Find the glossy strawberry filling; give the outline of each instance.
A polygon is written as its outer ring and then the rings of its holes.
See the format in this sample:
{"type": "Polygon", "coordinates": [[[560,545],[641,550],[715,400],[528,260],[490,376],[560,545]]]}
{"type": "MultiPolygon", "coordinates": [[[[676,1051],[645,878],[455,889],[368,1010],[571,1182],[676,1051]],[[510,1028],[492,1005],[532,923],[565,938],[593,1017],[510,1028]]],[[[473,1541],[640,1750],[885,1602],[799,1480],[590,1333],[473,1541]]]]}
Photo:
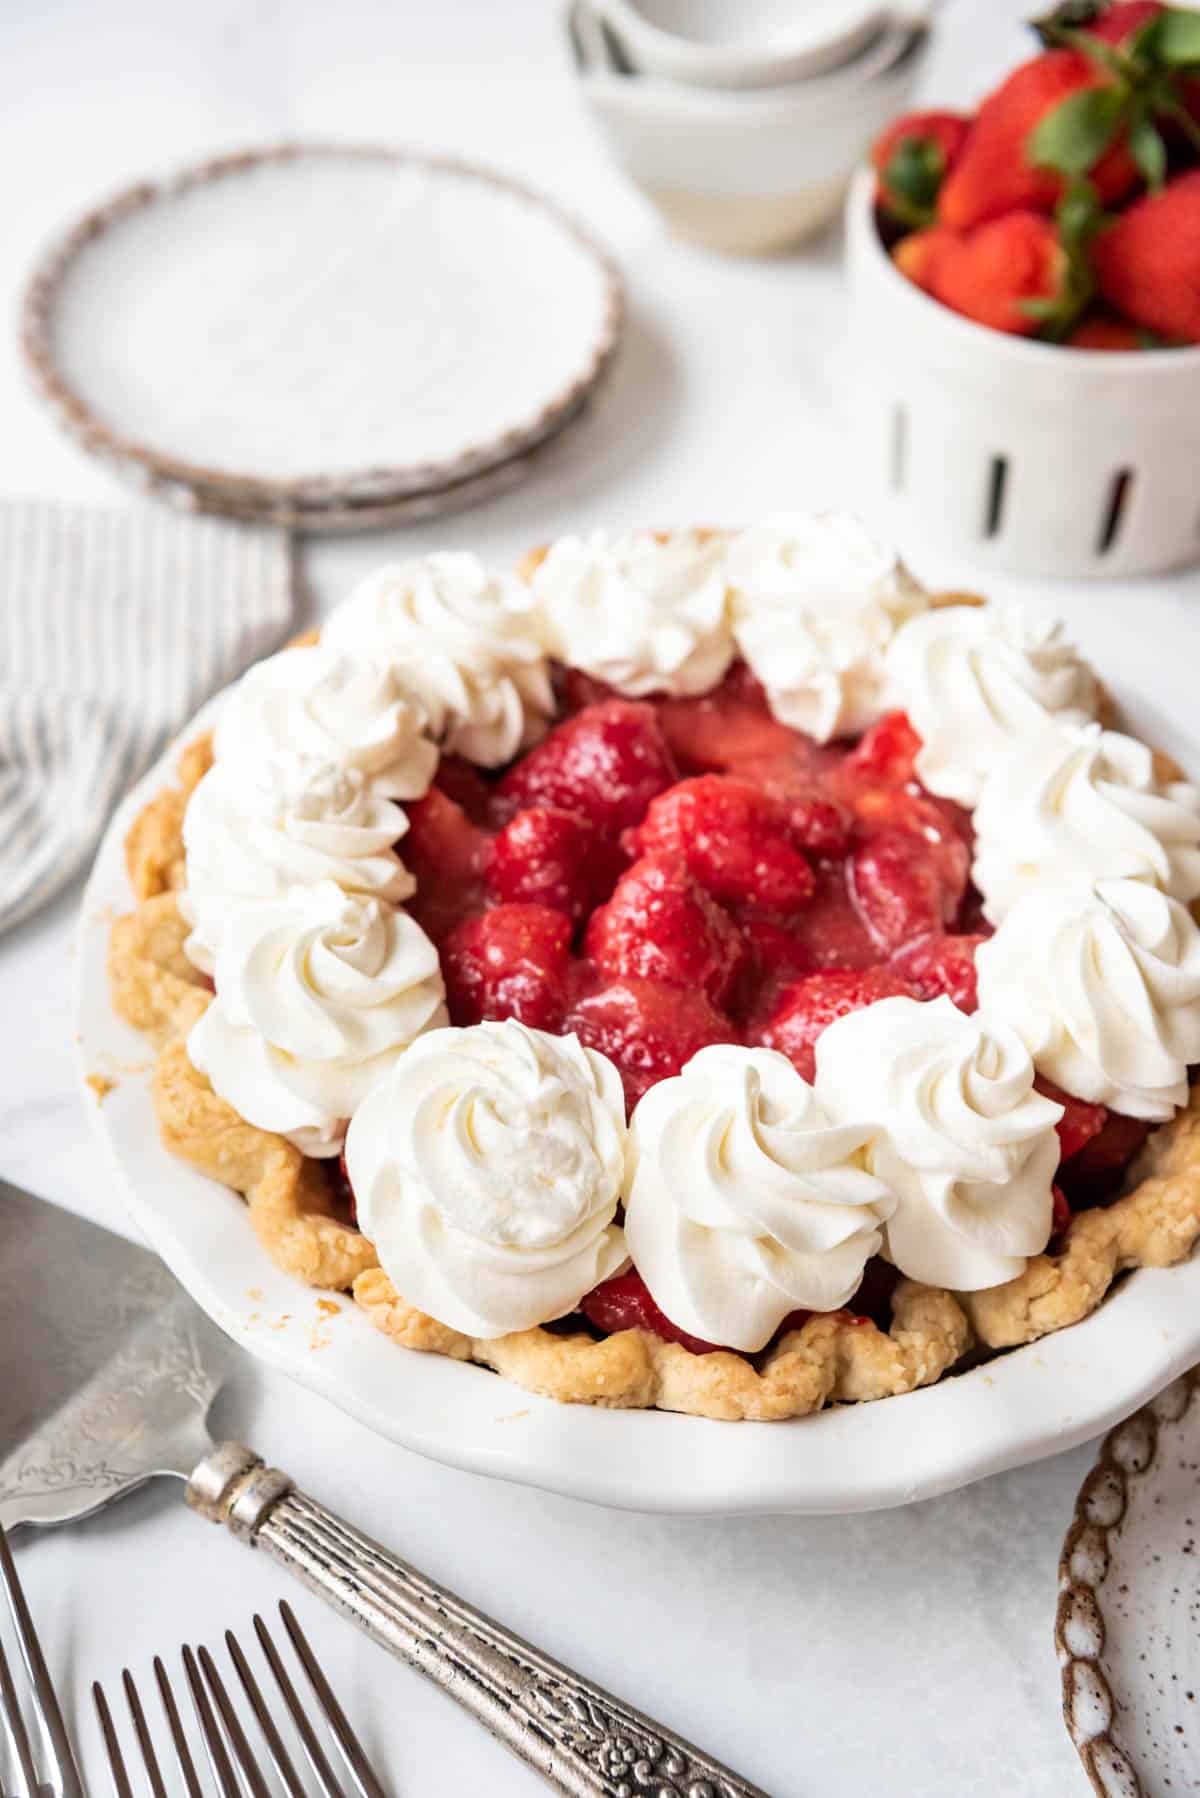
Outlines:
{"type": "MultiPolygon", "coordinates": [[[[968,812],[924,792],[914,774],[920,740],[903,712],[888,715],[857,741],[821,745],[777,722],[749,670],[737,663],[716,690],[702,698],[628,701],[573,671],[560,676],[561,720],[540,743],[494,777],[446,757],[427,797],[409,807],[410,828],[398,847],[419,885],[409,909],[439,946],[451,1021],[457,1026],[510,1017],[551,1032],[571,1031],[615,1062],[629,1107],[708,1044],[730,1042],[778,1049],[810,1080],[817,1037],[835,1019],[889,995],[948,996],[964,1011],[976,1007],[974,952],[990,932],[969,881],[973,836],[968,812]]],[[[1112,1195],[1147,1128],[1039,1084],[1066,1107],[1054,1218],[1060,1236],[1073,1211],[1112,1195]]],[[[603,1334],[636,1326],[705,1354],[717,1346],[687,1337],[664,1317],[635,1271],[597,1287],[580,1305],[584,1318],[603,1334]]],[[[870,1265],[855,1312],[887,1325],[895,1273],[879,1261],[870,1265]]],[[[336,1175],[341,1205],[353,1204],[343,1172],[336,1175]]]]}

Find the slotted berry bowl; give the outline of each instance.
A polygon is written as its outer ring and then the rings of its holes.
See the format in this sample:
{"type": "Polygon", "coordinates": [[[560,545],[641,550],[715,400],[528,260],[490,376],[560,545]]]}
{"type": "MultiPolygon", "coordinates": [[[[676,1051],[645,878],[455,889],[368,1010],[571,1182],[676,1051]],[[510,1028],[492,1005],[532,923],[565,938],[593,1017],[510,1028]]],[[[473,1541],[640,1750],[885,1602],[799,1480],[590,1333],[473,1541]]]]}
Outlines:
{"type": "Polygon", "coordinates": [[[865,169],[856,177],[848,200],[847,249],[851,304],[850,346],[856,428],[865,468],[901,533],[917,531],[980,566],[1036,576],[1084,578],[1151,575],[1200,560],[1200,493],[1193,473],[1200,456],[1200,347],[1114,352],[1064,347],[1003,334],[966,319],[923,293],[895,268],[875,226],[873,173],[865,169]]]}

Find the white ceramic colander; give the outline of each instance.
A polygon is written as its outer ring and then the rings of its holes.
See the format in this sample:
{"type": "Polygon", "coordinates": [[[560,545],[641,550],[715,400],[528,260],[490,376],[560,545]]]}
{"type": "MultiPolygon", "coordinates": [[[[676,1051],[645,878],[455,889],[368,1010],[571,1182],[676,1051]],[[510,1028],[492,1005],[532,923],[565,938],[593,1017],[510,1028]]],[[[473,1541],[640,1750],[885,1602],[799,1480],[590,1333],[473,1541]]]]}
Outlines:
{"type": "Polygon", "coordinates": [[[848,263],[851,292],[851,347],[856,423],[864,470],[910,526],[978,565],[1032,575],[1068,578],[1150,574],[1200,560],[1200,348],[1108,352],[1068,349],[1003,334],[978,325],[926,296],[896,270],[878,236],[873,211],[874,176],[865,170],[856,177],[848,202],[848,263]]]}

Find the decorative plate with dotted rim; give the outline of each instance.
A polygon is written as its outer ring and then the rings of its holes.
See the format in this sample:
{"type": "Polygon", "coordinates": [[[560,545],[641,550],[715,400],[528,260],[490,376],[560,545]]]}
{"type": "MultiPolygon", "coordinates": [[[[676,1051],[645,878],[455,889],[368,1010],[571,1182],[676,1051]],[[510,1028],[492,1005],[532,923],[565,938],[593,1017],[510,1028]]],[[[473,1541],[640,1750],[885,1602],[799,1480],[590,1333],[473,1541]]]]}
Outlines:
{"type": "Polygon", "coordinates": [[[1200,1368],[1178,1380],[1106,1437],[1097,1463],[1081,1489],[1060,1564],[1060,1589],[1056,1625],[1066,1723],[1095,1790],[1103,1798],[1178,1798],[1200,1791],[1200,1402],[1200,1368]]]}
{"type": "Polygon", "coordinates": [[[45,255],[25,292],[22,348],[37,385],[65,428],[118,474],[179,504],[323,530],[422,511],[417,496],[479,497],[468,485],[546,442],[577,414],[612,362],[623,319],[623,287],[612,263],[581,228],[548,202],[507,177],[452,159],[374,146],[299,144],[226,156],[120,193],[82,219],[45,255]]]}

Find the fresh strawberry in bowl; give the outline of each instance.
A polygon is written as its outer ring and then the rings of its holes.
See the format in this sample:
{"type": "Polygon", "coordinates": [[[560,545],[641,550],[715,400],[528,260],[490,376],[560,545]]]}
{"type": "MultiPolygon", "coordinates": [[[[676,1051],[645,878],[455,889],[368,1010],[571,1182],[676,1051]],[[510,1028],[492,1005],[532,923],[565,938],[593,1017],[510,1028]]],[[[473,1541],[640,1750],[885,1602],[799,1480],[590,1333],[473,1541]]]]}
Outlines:
{"type": "Polygon", "coordinates": [[[1192,499],[1177,473],[1200,449],[1200,10],[1145,0],[1070,0],[1034,24],[1027,58],[997,79],[970,115],[956,104],[898,117],[881,135],[850,196],[848,232],[855,384],[865,470],[913,531],[986,565],[1032,575],[1071,578],[1155,573],[1200,557],[1192,499]]]}

